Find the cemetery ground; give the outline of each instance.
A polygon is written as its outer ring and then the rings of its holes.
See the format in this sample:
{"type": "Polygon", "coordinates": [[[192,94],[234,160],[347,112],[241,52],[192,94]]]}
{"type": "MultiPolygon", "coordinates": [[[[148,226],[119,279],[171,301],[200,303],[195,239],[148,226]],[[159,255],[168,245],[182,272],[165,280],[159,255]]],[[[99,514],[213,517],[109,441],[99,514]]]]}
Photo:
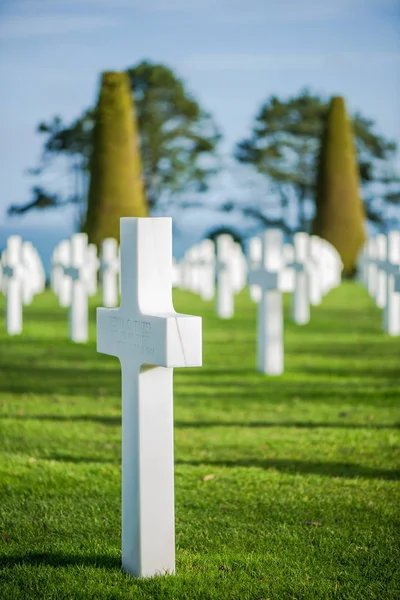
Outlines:
{"type": "Polygon", "coordinates": [[[274,378],[256,373],[256,308],[245,289],[236,299],[235,318],[226,321],[216,318],[213,302],[206,303],[191,293],[174,290],[175,310],[203,317],[203,367],[174,370],[175,451],[176,575],[137,581],[121,571],[121,379],[118,359],[95,353],[95,306],[100,304],[99,297],[91,300],[90,343],[81,346],[67,341],[67,313],[49,291],[35,298],[32,306],[24,308],[24,332],[12,338],[0,332],[0,595],[2,599],[215,599],[396,599],[400,597],[399,546],[399,514],[400,340],[382,334],[381,313],[361,285],[346,283],[329,293],[320,307],[312,308],[311,324],[301,327],[291,324],[289,298],[285,296],[285,374],[274,378]]]}

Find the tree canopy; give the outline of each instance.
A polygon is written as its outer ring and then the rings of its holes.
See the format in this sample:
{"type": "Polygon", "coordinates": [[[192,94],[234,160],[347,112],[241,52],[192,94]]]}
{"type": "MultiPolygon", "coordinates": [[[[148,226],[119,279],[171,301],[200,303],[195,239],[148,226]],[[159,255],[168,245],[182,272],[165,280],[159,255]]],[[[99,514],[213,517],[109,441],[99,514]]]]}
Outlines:
{"type": "Polygon", "coordinates": [[[88,235],[89,241],[99,247],[103,240],[110,237],[120,241],[120,217],[148,217],[148,207],[145,199],[137,124],[131,96],[130,83],[126,73],[114,72],[103,72],[101,79],[99,98],[95,112],[95,123],[92,136],[93,146],[90,162],[90,183],[88,195],[86,220],[80,226],[88,235]]]}
{"type": "MultiPolygon", "coordinates": [[[[323,129],[324,122],[329,106],[329,99],[324,99],[306,89],[295,96],[284,99],[272,96],[264,102],[254,119],[250,136],[238,142],[235,149],[235,157],[239,162],[252,166],[269,180],[272,190],[277,196],[282,216],[290,205],[297,207],[299,229],[308,229],[312,218],[311,211],[315,195],[318,155],[323,129]]],[[[379,224],[386,220],[386,213],[390,200],[385,198],[389,186],[399,179],[390,167],[390,163],[396,153],[396,144],[374,132],[374,122],[357,113],[351,116],[363,197],[366,207],[367,217],[372,221],[379,224]]],[[[265,216],[262,206],[255,204],[251,209],[252,215],[262,221],[265,216]]]]}
{"type": "MultiPolygon", "coordinates": [[[[280,226],[288,232],[300,229],[309,230],[312,221],[316,188],[318,156],[324,123],[330,100],[306,89],[288,98],[269,97],[261,106],[254,118],[250,135],[237,143],[233,152],[234,164],[231,168],[236,189],[241,191],[241,201],[232,193],[220,190],[221,203],[213,206],[222,212],[237,211],[267,226],[280,226]],[[247,200],[242,201],[247,189],[247,200]]],[[[204,110],[173,71],[164,65],[143,61],[126,71],[134,98],[139,131],[143,178],[147,201],[151,210],[171,202],[181,210],[200,205],[198,193],[208,191],[211,177],[220,169],[220,160],[216,155],[221,136],[211,115],[204,110]]],[[[45,137],[40,165],[30,173],[37,176],[44,175],[63,160],[65,177],[58,176],[64,188],[56,190],[39,183],[32,188],[32,197],[27,203],[9,207],[9,214],[21,214],[31,210],[75,204],[80,224],[86,219],[89,163],[92,152],[93,108],[89,108],[68,126],[59,116],[38,125],[38,132],[45,137]]],[[[397,145],[376,132],[374,122],[357,112],[350,116],[354,136],[361,186],[361,193],[369,220],[382,228],[396,217],[394,208],[399,206],[399,178],[392,167],[397,145]]]]}
{"type": "MultiPolygon", "coordinates": [[[[127,70],[134,99],[136,116],[138,123],[145,190],[148,204],[152,208],[176,195],[191,191],[202,192],[206,190],[210,176],[216,172],[215,154],[221,136],[213,119],[199,104],[172,70],[164,65],[143,61],[127,70]]],[[[37,131],[45,136],[41,163],[38,168],[30,170],[32,175],[40,176],[48,171],[58,159],[66,160],[69,183],[67,192],[55,192],[39,185],[33,188],[33,199],[26,203],[9,207],[9,214],[21,214],[31,210],[73,204],[77,204],[80,222],[85,218],[89,162],[92,153],[93,142],[94,108],[89,108],[69,125],[65,124],[59,116],[39,124],[37,131]]]]}
{"type": "Polygon", "coordinates": [[[333,97],[326,118],[319,154],[316,199],[316,212],[313,224],[313,232],[331,243],[339,253],[343,262],[344,274],[349,275],[353,274],[357,261],[359,253],[366,240],[364,207],[360,197],[359,182],[359,174],[356,161],[353,132],[347,114],[344,99],[340,97],[333,97]]]}

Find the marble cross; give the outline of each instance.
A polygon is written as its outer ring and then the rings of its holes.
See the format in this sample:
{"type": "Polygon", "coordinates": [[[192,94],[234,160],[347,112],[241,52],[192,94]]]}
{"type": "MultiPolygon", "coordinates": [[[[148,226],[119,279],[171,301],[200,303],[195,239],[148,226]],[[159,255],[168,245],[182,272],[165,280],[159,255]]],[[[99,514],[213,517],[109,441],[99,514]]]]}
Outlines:
{"type": "Polygon", "coordinates": [[[295,261],[290,265],[295,273],[295,282],[294,291],[292,299],[292,317],[294,322],[300,325],[307,324],[310,319],[309,280],[309,273],[307,261],[308,259],[308,251],[309,237],[307,233],[299,232],[294,235],[294,241],[295,261]]]}
{"type": "Polygon", "coordinates": [[[120,270],[120,263],[117,240],[113,238],[108,238],[103,240],[101,251],[101,277],[102,297],[103,305],[108,308],[116,307],[118,304],[119,289],[118,284],[118,278],[120,270]]]}
{"type": "Polygon", "coordinates": [[[78,343],[83,343],[88,341],[88,292],[89,282],[93,271],[96,267],[88,255],[87,234],[83,233],[79,233],[72,236],[70,242],[70,255],[68,265],[64,269],[65,276],[70,279],[72,283],[70,308],[69,313],[69,335],[71,340],[78,343]]]}
{"type": "Polygon", "coordinates": [[[323,292],[322,287],[322,278],[321,273],[322,267],[321,263],[322,247],[321,240],[318,236],[312,235],[309,239],[309,263],[310,267],[309,286],[309,294],[310,304],[313,306],[317,306],[321,304],[323,292]]]}
{"type": "Polygon", "coordinates": [[[279,276],[282,266],[282,230],[269,229],[262,234],[262,261],[259,267],[251,270],[248,275],[249,286],[257,286],[261,291],[261,297],[258,304],[257,339],[257,367],[260,372],[272,375],[280,375],[283,371],[283,321],[282,296],[279,290],[279,276]]]}
{"type": "MultiPolygon", "coordinates": [[[[249,240],[248,253],[248,260],[249,270],[253,271],[260,267],[262,260],[262,241],[260,237],[256,236],[257,237],[253,237],[249,240]]],[[[259,302],[262,294],[262,290],[256,285],[250,285],[249,290],[250,298],[255,302],[259,302]]]]}
{"type": "Polygon", "coordinates": [[[385,266],[386,276],[386,302],[383,313],[383,321],[384,331],[393,336],[400,336],[400,245],[400,232],[396,231],[390,231],[387,237],[387,255],[388,259],[385,266]]]}
{"type": "Polygon", "coordinates": [[[279,286],[281,292],[286,292],[293,293],[295,288],[295,272],[289,266],[294,262],[295,258],[295,252],[294,248],[292,244],[284,244],[282,249],[283,259],[283,267],[280,276],[279,286]]]}
{"type": "Polygon", "coordinates": [[[187,258],[189,265],[189,281],[188,290],[196,294],[200,292],[201,284],[201,249],[199,245],[195,245],[188,250],[187,254],[187,258]]]}
{"type": "Polygon", "coordinates": [[[327,241],[323,239],[320,239],[320,250],[321,262],[320,260],[321,268],[320,272],[322,287],[322,294],[325,295],[332,289],[340,285],[342,276],[343,264],[339,254],[335,248],[327,241]]]}
{"type": "Polygon", "coordinates": [[[25,241],[22,245],[22,259],[26,275],[23,280],[22,293],[23,305],[29,305],[32,303],[34,295],[43,292],[45,288],[46,278],[44,269],[39,255],[36,249],[30,241],[25,241]]]}
{"type": "Polygon", "coordinates": [[[233,288],[234,294],[239,294],[245,286],[247,281],[247,263],[245,258],[243,254],[242,248],[240,244],[235,241],[232,245],[230,265],[231,273],[231,277],[233,288]]]}
{"type": "Polygon", "coordinates": [[[51,286],[58,299],[59,305],[62,307],[69,307],[71,303],[72,291],[72,281],[71,277],[66,276],[65,271],[70,265],[71,250],[70,246],[71,244],[70,240],[62,240],[54,250],[52,258],[51,286]]]}
{"type": "Polygon", "coordinates": [[[86,287],[89,298],[93,296],[97,293],[98,285],[98,272],[101,264],[99,259],[97,255],[97,246],[92,243],[87,246],[85,259],[87,270],[87,278],[86,287]]]}
{"type": "Polygon", "coordinates": [[[201,318],[175,313],[172,300],[172,218],[122,218],[120,222],[121,286],[121,299],[119,308],[97,308],[97,351],[119,358],[122,375],[122,564],[124,569],[135,577],[148,577],[162,573],[175,573],[173,416],[173,367],[202,366],[201,318]]]}
{"type": "Polygon", "coordinates": [[[200,245],[200,293],[202,300],[209,301],[214,298],[215,290],[215,247],[213,241],[209,239],[204,239],[200,245]]]}
{"type": "Polygon", "coordinates": [[[172,261],[172,287],[174,288],[178,288],[178,289],[182,287],[182,271],[183,271],[182,267],[182,263],[179,263],[173,256],[172,261]]]}
{"type": "Polygon", "coordinates": [[[7,334],[14,335],[22,333],[22,320],[23,284],[26,274],[22,260],[22,238],[16,235],[8,237],[6,250],[2,253],[3,273],[2,289],[6,297],[6,308],[5,312],[6,326],[7,334]]]}
{"type": "Polygon", "coordinates": [[[379,234],[375,237],[376,243],[376,261],[377,275],[375,295],[375,299],[376,305],[380,308],[384,308],[387,301],[387,272],[386,270],[390,263],[388,259],[388,242],[386,234],[379,234]]]}
{"type": "Polygon", "coordinates": [[[377,266],[376,262],[377,258],[377,245],[376,240],[377,239],[373,238],[368,241],[366,248],[366,281],[367,289],[371,297],[375,297],[377,288],[377,266]]]}
{"type": "Polygon", "coordinates": [[[192,262],[191,249],[188,249],[185,253],[183,258],[181,262],[181,288],[188,291],[192,291],[192,262]]]}
{"type": "Polygon", "coordinates": [[[216,239],[216,278],[217,282],[216,305],[217,313],[220,318],[231,318],[234,313],[234,291],[232,279],[232,275],[230,262],[232,257],[233,239],[229,234],[221,234],[216,239]]]}

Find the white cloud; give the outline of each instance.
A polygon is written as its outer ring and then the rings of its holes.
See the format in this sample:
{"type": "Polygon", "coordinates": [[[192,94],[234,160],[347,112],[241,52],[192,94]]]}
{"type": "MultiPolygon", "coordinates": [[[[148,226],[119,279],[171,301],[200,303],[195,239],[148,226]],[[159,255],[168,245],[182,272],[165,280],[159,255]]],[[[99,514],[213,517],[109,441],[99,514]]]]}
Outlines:
{"type": "MultiPolygon", "coordinates": [[[[114,9],[119,8],[138,9],[150,12],[196,12],[205,7],[215,4],[212,0],[58,0],[55,4],[55,0],[14,0],[14,6],[22,7],[31,10],[41,10],[45,9],[47,12],[50,8],[65,9],[78,7],[83,9],[92,7],[101,8],[110,8],[114,9]]],[[[221,0],[225,4],[227,0],[221,0]]]]}
{"type": "Polygon", "coordinates": [[[239,23],[246,24],[259,21],[274,22],[314,22],[329,21],[353,15],[359,16],[372,9],[384,7],[398,7],[398,0],[336,0],[332,2],[324,2],[320,0],[153,0],[56,0],[14,0],[15,5],[31,11],[56,9],[61,10],[72,8],[83,9],[95,8],[100,9],[130,9],[137,11],[155,13],[176,13],[191,16],[205,16],[211,21],[222,20],[226,23],[239,23]]]}
{"type": "Polygon", "coordinates": [[[33,36],[56,35],[94,31],[115,26],[117,23],[116,19],[103,16],[78,16],[58,15],[54,14],[41,16],[37,15],[27,16],[15,16],[3,17],[0,23],[0,39],[4,40],[28,38],[33,36]]]}
{"type": "Polygon", "coordinates": [[[301,69],[345,69],[350,70],[364,68],[391,66],[395,67],[400,64],[400,54],[387,52],[346,52],[330,54],[306,53],[289,54],[273,53],[258,54],[244,53],[199,54],[190,56],[181,63],[181,68],[193,71],[265,71],[301,69]]]}
{"type": "Polygon", "coordinates": [[[266,54],[236,53],[222,53],[220,54],[198,54],[190,56],[182,62],[182,66],[193,71],[243,71],[241,70],[251,71],[280,70],[286,68],[293,68],[299,65],[300,60],[302,66],[317,67],[321,66],[321,57],[317,55],[303,55],[291,54],[281,55],[272,53],[266,54]]]}

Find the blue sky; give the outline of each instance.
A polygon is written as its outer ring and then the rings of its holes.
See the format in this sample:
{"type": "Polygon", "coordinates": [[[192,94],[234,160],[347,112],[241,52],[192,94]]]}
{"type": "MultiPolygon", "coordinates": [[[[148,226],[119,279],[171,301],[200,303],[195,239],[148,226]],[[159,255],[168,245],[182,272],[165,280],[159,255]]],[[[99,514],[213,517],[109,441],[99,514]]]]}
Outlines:
{"type": "MultiPolygon", "coordinates": [[[[36,181],[25,174],[26,169],[37,165],[43,140],[35,131],[37,123],[58,114],[68,122],[96,100],[100,71],[121,70],[145,58],[170,65],[185,80],[189,89],[206,109],[213,114],[225,137],[224,151],[231,150],[235,141],[249,132],[253,116],[262,102],[272,94],[285,96],[294,94],[306,86],[324,95],[344,95],[350,111],[359,111],[376,121],[376,131],[400,142],[400,0],[244,0],[0,0],[0,77],[2,82],[0,100],[0,224],[11,224],[4,214],[8,205],[29,200],[29,189],[36,181]]],[[[17,223],[57,226],[72,217],[69,210],[28,216],[17,223]]],[[[63,180],[59,172],[52,187],[63,189],[63,180]]]]}

